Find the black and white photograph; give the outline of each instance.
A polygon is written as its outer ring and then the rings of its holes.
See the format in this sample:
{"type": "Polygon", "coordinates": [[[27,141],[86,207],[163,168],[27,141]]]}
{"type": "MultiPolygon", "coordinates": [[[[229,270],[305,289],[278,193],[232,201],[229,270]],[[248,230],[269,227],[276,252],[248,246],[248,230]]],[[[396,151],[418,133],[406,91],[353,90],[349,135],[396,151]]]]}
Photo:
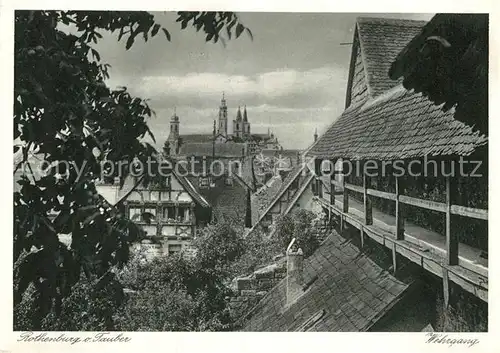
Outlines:
{"type": "Polygon", "coordinates": [[[388,332],[419,333],[423,343],[470,347],[479,342],[470,334],[451,339],[445,333],[488,333],[489,175],[489,13],[421,13],[78,10],[69,9],[16,9],[13,14],[13,93],[5,102],[13,108],[13,211],[12,263],[5,264],[5,271],[12,269],[12,328],[19,343],[77,343],[89,336],[92,342],[127,342],[127,332],[388,332]]]}

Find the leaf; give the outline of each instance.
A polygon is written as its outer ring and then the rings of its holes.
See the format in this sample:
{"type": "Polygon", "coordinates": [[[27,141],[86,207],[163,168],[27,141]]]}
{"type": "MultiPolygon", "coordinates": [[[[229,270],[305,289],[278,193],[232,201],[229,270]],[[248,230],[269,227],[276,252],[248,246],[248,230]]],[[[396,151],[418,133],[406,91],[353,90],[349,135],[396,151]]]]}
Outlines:
{"type": "Polygon", "coordinates": [[[245,28],[242,24],[238,24],[236,28],[236,38],[238,38],[241,34],[245,28]]]}
{"type": "Polygon", "coordinates": [[[127,41],[126,46],[126,50],[131,49],[129,48],[133,45],[134,41],[134,36],[135,35],[131,34],[127,41]]]}
{"type": "Polygon", "coordinates": [[[155,24],[153,27],[152,31],[151,32],[151,36],[154,37],[158,32],[161,27],[161,25],[159,24],[155,24]]]}
{"type": "Polygon", "coordinates": [[[146,130],[149,136],[150,136],[154,143],[156,143],[156,139],[155,139],[154,135],[148,126],[146,126],[146,129],[148,130],[146,130]]]}
{"type": "Polygon", "coordinates": [[[162,28],[162,30],[166,37],[169,42],[171,39],[170,33],[164,28],[162,28]]]}
{"type": "Polygon", "coordinates": [[[122,27],[121,26],[118,38],[118,41],[120,41],[124,33],[124,28],[122,27]]]}
{"type": "Polygon", "coordinates": [[[91,48],[91,51],[94,58],[98,61],[100,61],[100,56],[96,49],[91,48]]]}
{"type": "Polygon", "coordinates": [[[250,29],[249,28],[245,28],[245,29],[247,33],[250,37],[253,42],[253,35],[250,29]]]}

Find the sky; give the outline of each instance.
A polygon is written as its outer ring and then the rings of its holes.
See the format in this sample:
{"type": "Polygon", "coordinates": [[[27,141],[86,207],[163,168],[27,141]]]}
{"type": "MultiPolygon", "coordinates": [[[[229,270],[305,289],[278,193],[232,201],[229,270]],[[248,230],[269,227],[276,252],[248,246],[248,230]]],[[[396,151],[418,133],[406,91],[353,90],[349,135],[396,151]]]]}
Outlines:
{"type": "Polygon", "coordinates": [[[130,50],[126,50],[124,41],[118,43],[116,34],[104,34],[97,47],[101,55],[101,60],[111,65],[109,83],[111,87],[126,86],[133,95],[150,99],[149,104],[156,114],[148,123],[156,138],[158,148],[162,145],[169,133],[169,122],[175,108],[180,120],[180,133],[211,133],[214,119],[218,117],[218,110],[223,91],[227,100],[230,132],[239,105],[246,105],[252,133],[265,133],[269,129],[277,135],[282,146],[287,149],[304,149],[313,142],[313,135],[316,128],[320,135],[343,111],[351,46],[347,44],[352,42],[355,20],[357,16],[387,17],[429,20],[433,14],[362,14],[340,13],[238,13],[241,22],[253,32],[253,40],[244,33],[237,39],[227,40],[225,46],[220,43],[207,43],[202,32],[197,33],[194,28],[181,29],[174,12],[154,12],[155,20],[171,32],[171,43],[160,33],[146,43],[138,39],[130,50]]]}

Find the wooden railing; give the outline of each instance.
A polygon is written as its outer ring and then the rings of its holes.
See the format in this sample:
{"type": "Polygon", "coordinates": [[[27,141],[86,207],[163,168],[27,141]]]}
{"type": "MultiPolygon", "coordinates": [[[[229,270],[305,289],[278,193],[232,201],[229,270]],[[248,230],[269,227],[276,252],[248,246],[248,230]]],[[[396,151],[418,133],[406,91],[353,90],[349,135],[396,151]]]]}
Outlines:
{"type": "MultiPolygon", "coordinates": [[[[452,177],[446,177],[446,202],[439,202],[421,199],[404,195],[401,194],[401,182],[400,178],[396,178],[396,193],[382,191],[368,188],[369,183],[369,179],[366,175],[363,179],[363,186],[346,183],[344,177],[344,182],[340,182],[334,179],[330,180],[332,190],[337,187],[343,190],[343,213],[349,213],[349,197],[348,190],[363,194],[364,218],[364,222],[367,226],[373,224],[372,206],[371,197],[376,197],[396,202],[396,229],[395,234],[397,240],[404,240],[404,218],[402,205],[408,205],[444,213],[446,217],[445,227],[446,231],[446,256],[448,265],[458,265],[458,240],[457,233],[452,231],[452,226],[451,215],[455,215],[488,221],[488,210],[463,206],[455,205],[455,201],[453,196],[457,194],[456,186],[452,177]]],[[[317,188],[319,197],[323,197],[323,180],[317,177],[317,188]]],[[[335,193],[330,191],[330,204],[335,205],[335,193]]]]}
{"type": "MultiPolygon", "coordinates": [[[[443,277],[443,286],[445,303],[449,297],[449,289],[448,280],[454,280],[487,302],[487,289],[480,283],[487,282],[487,273],[481,272],[478,278],[473,280],[476,285],[479,283],[479,287],[469,287],[468,280],[462,281],[457,276],[455,266],[459,264],[459,247],[458,232],[452,227],[457,225],[451,221],[453,215],[488,221],[488,210],[457,205],[456,198],[458,191],[455,178],[446,177],[446,202],[439,202],[412,197],[402,194],[403,187],[401,178],[396,177],[395,193],[376,190],[368,187],[371,179],[367,176],[363,176],[363,186],[347,183],[344,175],[342,183],[332,178],[330,182],[330,200],[323,198],[323,187],[327,186],[322,178],[317,177],[316,182],[317,197],[335,208],[336,186],[342,194],[342,210],[338,210],[340,217],[340,230],[344,229],[346,220],[350,221],[349,210],[349,190],[363,195],[363,217],[361,224],[368,226],[373,224],[372,196],[395,202],[395,231],[392,243],[393,261],[393,268],[395,272],[397,267],[396,254],[396,246],[401,253],[407,252],[404,243],[398,242],[405,239],[405,218],[403,210],[405,205],[426,209],[442,213],[446,215],[445,228],[446,246],[444,250],[446,260],[437,266],[442,269],[433,268],[433,272],[443,277]]],[[[363,247],[364,231],[368,234],[372,233],[371,227],[361,227],[361,245],[363,247]]],[[[321,175],[316,168],[316,175],[321,175]]]]}

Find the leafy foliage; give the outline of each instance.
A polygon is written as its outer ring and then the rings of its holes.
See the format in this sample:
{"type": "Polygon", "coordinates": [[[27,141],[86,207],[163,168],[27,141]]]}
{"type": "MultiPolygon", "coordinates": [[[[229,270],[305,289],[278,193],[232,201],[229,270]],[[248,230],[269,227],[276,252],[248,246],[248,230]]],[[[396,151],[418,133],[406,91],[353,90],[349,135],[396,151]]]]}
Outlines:
{"type": "Polygon", "coordinates": [[[135,292],[115,316],[118,329],[131,331],[217,331],[230,329],[231,319],[227,305],[227,296],[231,294],[228,284],[230,279],[230,264],[241,256],[244,244],[241,236],[228,222],[220,222],[219,224],[208,226],[194,244],[196,256],[190,259],[179,255],[153,259],[152,261],[141,261],[141,257],[135,257],[120,274],[120,281],[135,292]]]}
{"type": "MultiPolygon", "coordinates": [[[[82,273],[97,286],[104,286],[114,282],[109,269],[123,266],[129,258],[129,245],[143,233],[134,223],[124,219],[119,204],[111,205],[97,194],[94,184],[101,173],[102,161],[145,161],[157,153],[151,144],[140,141],[146,136],[154,138],[145,121],[154,113],[145,100],[130,95],[125,87],[113,91],[106,86],[109,65],[101,63],[99,52],[92,47],[102,36],[102,30],[118,34],[118,41],[124,41],[128,50],[140,36],[146,41],[161,31],[169,41],[170,33],[154,20],[154,16],[146,12],[19,11],[15,12],[15,24],[14,142],[18,144],[13,149],[23,157],[15,169],[26,165],[31,169],[29,154],[36,154],[50,164],[43,176],[39,178],[23,175],[19,181],[20,191],[14,193],[14,299],[15,305],[20,303],[27,288],[34,291],[35,329],[40,327],[42,318],[54,310],[58,316],[66,303],[63,299],[71,295],[71,288],[80,281],[82,273]],[[59,240],[61,234],[70,234],[71,242],[69,247],[59,240]],[[77,29],[74,34],[64,30],[65,25],[77,29]]],[[[237,38],[245,29],[234,13],[202,13],[178,12],[178,20],[183,28],[190,24],[204,30],[208,39],[217,42],[224,27],[229,37],[234,30],[237,38]]],[[[122,183],[127,174],[127,170],[121,170],[122,183]]]]}
{"type": "Polygon", "coordinates": [[[302,250],[305,257],[310,256],[319,246],[319,241],[317,237],[317,230],[313,221],[315,220],[316,216],[313,212],[302,209],[298,209],[292,213],[280,217],[276,223],[274,236],[275,236],[282,249],[286,249],[292,239],[296,238],[296,243],[302,250]]]}

